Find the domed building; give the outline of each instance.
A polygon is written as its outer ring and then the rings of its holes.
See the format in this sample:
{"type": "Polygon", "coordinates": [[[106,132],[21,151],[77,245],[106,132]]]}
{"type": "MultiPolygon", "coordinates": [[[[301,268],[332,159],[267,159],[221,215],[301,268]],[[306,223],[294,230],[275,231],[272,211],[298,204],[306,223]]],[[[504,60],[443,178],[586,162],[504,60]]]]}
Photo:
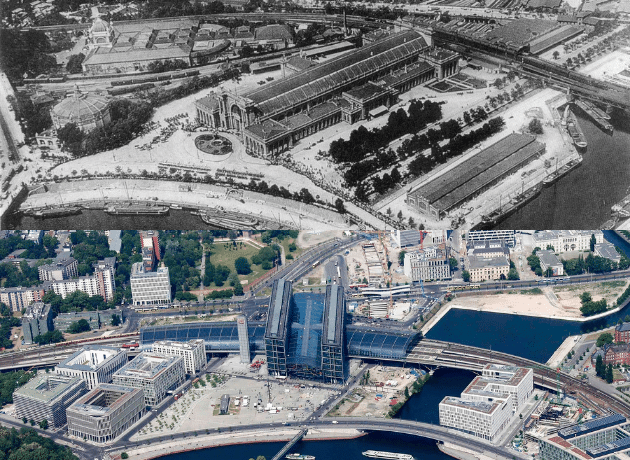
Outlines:
{"type": "Polygon", "coordinates": [[[87,44],[90,49],[98,47],[112,47],[115,41],[115,31],[113,25],[99,17],[97,17],[94,21],[88,32],[88,39],[87,44]]]}
{"type": "Polygon", "coordinates": [[[80,92],[77,88],[72,96],[68,97],[51,109],[51,117],[56,128],[59,129],[70,123],[74,123],[83,131],[89,131],[98,127],[102,127],[110,123],[111,119],[110,107],[109,102],[106,98],[97,96],[89,96],[80,92]]]}

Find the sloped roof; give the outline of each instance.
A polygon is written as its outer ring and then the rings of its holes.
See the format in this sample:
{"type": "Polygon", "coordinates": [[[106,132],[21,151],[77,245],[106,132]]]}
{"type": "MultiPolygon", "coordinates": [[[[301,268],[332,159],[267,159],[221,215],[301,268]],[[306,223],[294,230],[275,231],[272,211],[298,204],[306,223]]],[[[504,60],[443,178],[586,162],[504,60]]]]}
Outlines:
{"type": "Polygon", "coordinates": [[[255,29],[255,39],[258,40],[279,40],[277,39],[292,40],[294,36],[290,27],[286,25],[276,24],[272,24],[255,29]]]}

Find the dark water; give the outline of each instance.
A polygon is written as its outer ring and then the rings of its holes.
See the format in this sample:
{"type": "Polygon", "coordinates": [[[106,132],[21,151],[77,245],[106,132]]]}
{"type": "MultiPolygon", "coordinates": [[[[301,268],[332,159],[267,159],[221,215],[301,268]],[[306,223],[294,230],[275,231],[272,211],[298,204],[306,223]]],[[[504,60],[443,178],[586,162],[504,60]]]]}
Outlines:
{"type": "MultiPolygon", "coordinates": [[[[429,460],[452,460],[452,458],[439,451],[434,441],[422,438],[390,433],[381,433],[375,432],[359,438],[349,440],[327,441],[302,441],[291,451],[303,454],[313,455],[319,460],[365,460],[361,453],[366,450],[377,450],[412,454],[416,459],[429,460]]],[[[171,455],[160,458],[167,460],[212,460],[216,459],[247,460],[262,455],[269,460],[283,447],[284,443],[267,443],[247,444],[219,447],[171,455]]]]}
{"type": "Polygon", "coordinates": [[[412,396],[397,414],[396,418],[408,420],[413,420],[428,423],[439,424],[439,411],[438,404],[446,396],[459,396],[476,375],[472,372],[458,369],[437,369],[434,374],[426,383],[420,393],[412,396]]]}
{"type": "Polygon", "coordinates": [[[215,228],[205,224],[199,216],[191,215],[189,210],[177,210],[171,209],[167,215],[161,216],[144,215],[140,216],[121,216],[111,215],[99,210],[83,210],[81,214],[70,216],[39,219],[30,216],[14,215],[7,217],[6,228],[11,229],[42,229],[47,230],[54,229],[123,229],[132,230],[149,228],[159,230],[182,230],[213,229],[215,228]]]}
{"type": "Polygon", "coordinates": [[[628,128],[630,122],[627,117],[610,120],[615,128],[613,135],[606,134],[590,121],[576,113],[589,145],[583,155],[582,165],[548,188],[544,188],[538,196],[515,213],[496,226],[502,229],[583,229],[600,228],[603,223],[611,217],[610,207],[624,198],[630,185],[630,135],[628,128]]]}

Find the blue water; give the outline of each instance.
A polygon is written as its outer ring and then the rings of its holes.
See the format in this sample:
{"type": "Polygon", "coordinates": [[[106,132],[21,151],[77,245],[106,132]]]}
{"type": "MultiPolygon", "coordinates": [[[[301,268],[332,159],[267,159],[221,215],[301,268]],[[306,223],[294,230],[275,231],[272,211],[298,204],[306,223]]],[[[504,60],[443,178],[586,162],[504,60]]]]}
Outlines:
{"type": "MultiPolygon", "coordinates": [[[[416,459],[429,460],[452,460],[452,458],[439,451],[434,441],[422,438],[396,434],[375,432],[356,439],[331,441],[301,441],[290,451],[315,456],[317,460],[365,460],[361,453],[366,450],[378,450],[412,454],[416,459]]],[[[270,460],[282,447],[284,443],[273,442],[269,443],[243,444],[239,445],[219,447],[171,455],[161,458],[167,460],[212,460],[216,459],[247,460],[261,455],[270,460]]]]}

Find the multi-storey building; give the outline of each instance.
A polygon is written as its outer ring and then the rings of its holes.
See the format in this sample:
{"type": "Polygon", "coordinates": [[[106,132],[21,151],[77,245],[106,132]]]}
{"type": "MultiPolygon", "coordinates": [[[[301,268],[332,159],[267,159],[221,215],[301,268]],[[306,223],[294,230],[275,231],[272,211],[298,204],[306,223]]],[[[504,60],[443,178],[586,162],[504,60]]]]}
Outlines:
{"type": "Polygon", "coordinates": [[[404,274],[413,281],[428,280],[442,280],[451,278],[450,265],[446,252],[440,249],[434,248],[426,248],[428,249],[418,251],[405,253],[404,260],[404,274]]]}
{"type": "Polygon", "coordinates": [[[265,330],[265,345],[268,370],[269,375],[276,376],[287,376],[287,338],[288,340],[287,328],[289,317],[290,305],[292,301],[292,283],[283,279],[274,281],[271,295],[267,322],[267,326],[265,330]]]}
{"type": "Polygon", "coordinates": [[[492,441],[496,439],[499,434],[507,425],[512,415],[520,410],[533,391],[533,370],[508,366],[490,364],[484,367],[482,376],[476,377],[461,394],[461,397],[445,397],[439,405],[440,424],[492,441]]]}
{"type": "Polygon", "coordinates": [[[78,377],[71,377],[54,374],[40,374],[15,391],[13,395],[17,418],[25,418],[39,423],[43,420],[47,420],[49,426],[56,428],[63,426],[66,422],[66,410],[73,402],[87,391],[86,383],[78,377]]]}
{"type": "Polygon", "coordinates": [[[144,270],[148,272],[153,271],[155,267],[155,265],[161,258],[158,233],[154,231],[144,231],[140,232],[140,236],[142,255],[144,270]]]}
{"type": "Polygon", "coordinates": [[[207,362],[204,341],[200,339],[193,339],[187,342],[163,341],[154,342],[152,346],[152,352],[168,356],[182,356],[184,359],[186,373],[192,375],[201,370],[205,366],[207,362]]]}
{"type": "Polygon", "coordinates": [[[127,363],[127,351],[116,348],[105,346],[86,346],[77,351],[56,366],[55,372],[61,375],[72,376],[77,376],[86,382],[88,389],[91,390],[101,383],[108,383],[112,381],[113,374],[127,363]]]}
{"type": "Polygon", "coordinates": [[[470,282],[479,282],[489,280],[497,280],[502,278],[506,279],[510,269],[510,265],[509,261],[501,257],[489,258],[485,258],[473,256],[468,256],[468,262],[467,269],[470,275],[470,282]]]}
{"type": "Polygon", "coordinates": [[[59,281],[72,278],[78,276],[78,262],[73,258],[65,258],[57,261],[51,264],[41,265],[38,269],[39,279],[42,281],[59,281]]]}
{"type": "Polygon", "coordinates": [[[413,246],[419,246],[421,237],[421,232],[417,230],[393,230],[392,233],[393,238],[399,248],[403,248],[413,246]]]}
{"type": "Polygon", "coordinates": [[[596,243],[594,249],[594,254],[601,257],[605,258],[617,263],[621,262],[621,254],[619,253],[614,245],[606,241],[600,243],[596,243]]]}
{"type": "Polygon", "coordinates": [[[564,268],[562,262],[552,251],[548,250],[539,250],[536,254],[539,258],[541,269],[544,275],[548,269],[551,269],[552,276],[560,276],[564,275],[564,268]]]}
{"type": "Polygon", "coordinates": [[[623,322],[622,324],[618,324],[615,328],[614,342],[618,343],[630,343],[630,322],[623,322]]]}
{"type": "Polygon", "coordinates": [[[552,430],[549,435],[539,440],[540,451],[538,457],[542,460],[577,460],[620,459],[628,457],[630,453],[630,427],[625,417],[619,414],[613,414],[593,419],[560,429],[556,432],[552,430]]]}
{"type": "Polygon", "coordinates": [[[496,240],[505,242],[503,243],[510,248],[514,248],[516,244],[516,234],[515,230],[482,230],[472,231],[472,230],[467,233],[466,238],[468,242],[484,241],[488,240],[492,241],[496,240]]]}
{"type": "Polygon", "coordinates": [[[56,294],[60,295],[64,300],[66,296],[78,290],[92,296],[101,295],[106,302],[112,300],[115,289],[115,266],[116,260],[113,256],[93,264],[94,270],[93,275],[85,276],[77,278],[52,282],[52,287],[56,294]]]}
{"type": "Polygon", "coordinates": [[[68,431],[69,435],[85,439],[97,443],[108,443],[112,441],[139,420],[145,412],[145,405],[142,389],[110,384],[100,384],[78,400],[67,409],[68,431]]]}
{"type": "Polygon", "coordinates": [[[630,365],[630,343],[621,343],[619,344],[607,344],[602,347],[591,355],[591,360],[594,367],[598,356],[602,356],[605,365],[611,364],[614,365],[630,365]]]}
{"type": "Polygon", "coordinates": [[[0,301],[9,307],[12,312],[20,311],[24,308],[26,308],[34,302],[41,302],[42,298],[47,290],[51,288],[49,283],[45,283],[41,286],[37,287],[20,287],[0,288],[0,301]]]}
{"type": "Polygon", "coordinates": [[[29,306],[22,319],[22,330],[25,344],[29,344],[33,343],[34,338],[53,330],[53,315],[50,304],[45,304],[41,302],[36,302],[29,306]]]}
{"type": "Polygon", "coordinates": [[[555,253],[560,253],[572,251],[579,251],[590,250],[590,244],[592,236],[595,236],[596,243],[603,243],[603,232],[600,230],[547,230],[534,233],[533,237],[534,245],[544,250],[551,246],[555,253]]]}
{"type": "Polygon", "coordinates": [[[476,240],[472,241],[469,241],[467,245],[467,252],[468,256],[474,256],[487,259],[497,257],[509,260],[509,250],[506,244],[501,240],[476,240]]]}
{"type": "Polygon", "coordinates": [[[167,396],[167,392],[175,389],[184,383],[186,372],[183,356],[166,356],[155,353],[143,352],[115,373],[113,377],[113,383],[119,385],[128,386],[142,389],[144,393],[145,403],[148,406],[154,406],[158,404],[167,396]]]}
{"type": "Polygon", "coordinates": [[[162,304],[166,305],[171,303],[171,290],[169,272],[168,267],[161,267],[153,272],[149,272],[144,269],[143,263],[138,262],[133,264],[130,280],[132,293],[132,299],[133,305],[145,305],[162,304]]]}

